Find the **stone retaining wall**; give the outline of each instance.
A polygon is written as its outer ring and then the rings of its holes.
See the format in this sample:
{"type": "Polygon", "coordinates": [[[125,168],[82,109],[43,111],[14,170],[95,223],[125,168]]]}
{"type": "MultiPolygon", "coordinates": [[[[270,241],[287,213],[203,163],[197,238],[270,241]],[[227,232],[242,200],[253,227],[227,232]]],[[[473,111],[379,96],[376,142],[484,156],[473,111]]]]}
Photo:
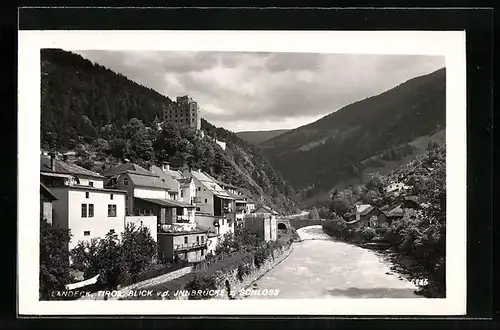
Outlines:
{"type": "MultiPolygon", "coordinates": [[[[216,295],[211,299],[221,299],[226,300],[231,298],[227,295],[226,283],[226,279],[229,283],[231,290],[232,299],[239,299],[243,298],[239,294],[242,289],[246,289],[254,282],[271,270],[288,256],[293,250],[293,243],[289,247],[285,247],[282,249],[274,251],[273,256],[263,263],[260,268],[256,268],[252,263],[252,270],[250,274],[246,276],[244,276],[242,281],[239,280],[237,268],[227,272],[218,280],[218,284],[216,290],[219,290],[225,294],[216,295]]],[[[172,296],[168,299],[177,300],[187,300],[188,296],[180,296],[172,297],[172,296]]]]}
{"type": "MultiPolygon", "coordinates": [[[[193,271],[193,266],[188,266],[166,274],[153,278],[147,280],[132,284],[126,287],[120,288],[115,296],[111,296],[106,299],[109,300],[117,300],[121,297],[125,295],[131,290],[137,290],[141,289],[158,284],[170,281],[185,275],[193,271]]],[[[99,296],[97,292],[96,292],[91,295],[82,297],[81,299],[86,300],[104,300],[104,296],[99,296]]]]}

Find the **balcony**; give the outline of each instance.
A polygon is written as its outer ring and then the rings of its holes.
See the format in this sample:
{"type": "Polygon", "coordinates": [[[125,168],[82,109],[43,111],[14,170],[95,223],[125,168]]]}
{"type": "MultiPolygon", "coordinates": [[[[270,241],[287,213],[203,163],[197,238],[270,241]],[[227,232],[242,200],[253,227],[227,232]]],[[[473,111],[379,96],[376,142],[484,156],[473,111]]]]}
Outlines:
{"type": "Polygon", "coordinates": [[[205,242],[203,243],[197,243],[179,244],[175,244],[173,248],[174,251],[184,251],[202,248],[207,248],[207,243],[205,242]]]}
{"type": "Polygon", "coordinates": [[[176,216],[176,223],[190,223],[192,217],[191,217],[188,215],[178,215],[180,216],[176,216]]]}

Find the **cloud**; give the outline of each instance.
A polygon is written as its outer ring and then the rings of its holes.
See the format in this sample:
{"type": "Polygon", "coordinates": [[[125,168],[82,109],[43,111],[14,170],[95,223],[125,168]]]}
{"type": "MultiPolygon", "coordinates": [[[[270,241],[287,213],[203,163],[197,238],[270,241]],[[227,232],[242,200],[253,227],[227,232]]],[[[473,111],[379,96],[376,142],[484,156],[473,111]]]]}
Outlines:
{"type": "Polygon", "coordinates": [[[198,101],[202,110],[202,116],[214,124],[234,131],[263,129],[294,128],[314,121],[349,104],[383,92],[411,78],[432,72],[445,66],[444,57],[436,56],[335,54],[212,52],[186,52],[102,51],[91,50],[77,52],[87,58],[173,99],[180,95],[188,94],[198,101]]]}

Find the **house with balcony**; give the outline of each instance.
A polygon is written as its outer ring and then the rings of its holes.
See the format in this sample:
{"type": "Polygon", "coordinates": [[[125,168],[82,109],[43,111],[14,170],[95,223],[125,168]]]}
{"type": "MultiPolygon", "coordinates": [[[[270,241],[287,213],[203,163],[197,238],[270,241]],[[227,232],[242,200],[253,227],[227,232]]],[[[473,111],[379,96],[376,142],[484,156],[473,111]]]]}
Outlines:
{"type": "Polygon", "coordinates": [[[171,168],[168,162],[164,162],[161,167],[153,166],[151,170],[154,173],[159,175],[167,184],[171,189],[175,189],[179,191],[179,195],[178,199],[186,203],[190,204],[195,205],[196,193],[196,187],[194,181],[192,177],[185,177],[181,171],[177,170],[171,168]]]}
{"type": "MultiPolygon", "coordinates": [[[[229,195],[217,182],[215,179],[200,170],[196,171],[193,170],[184,172],[184,176],[193,178],[196,188],[196,222],[206,226],[205,221],[209,223],[217,222],[220,223],[227,223],[227,232],[234,232],[234,228],[236,219],[236,214],[233,206],[234,202],[234,198],[229,195]],[[204,220],[208,216],[213,220],[204,220]]],[[[225,234],[225,227],[221,227],[218,234],[222,236],[225,234]]]]}
{"type": "Polygon", "coordinates": [[[236,223],[241,225],[243,222],[245,215],[249,214],[247,207],[247,203],[246,198],[245,196],[238,193],[236,193],[228,192],[229,195],[234,198],[233,207],[235,211],[235,215],[236,223]]]}
{"type": "Polygon", "coordinates": [[[201,228],[195,224],[191,223],[192,224],[175,223],[177,224],[166,225],[162,225],[158,233],[158,244],[160,257],[167,260],[185,260],[189,262],[198,262],[204,260],[207,253],[210,238],[208,230],[201,228]]]}
{"type": "Polygon", "coordinates": [[[59,160],[56,154],[40,155],[40,186],[48,188],[57,198],[52,200],[52,223],[58,227],[71,230],[72,238],[68,245],[69,250],[73,249],[80,241],[89,241],[94,238],[103,238],[109,231],[118,233],[123,232],[125,225],[125,197],[127,192],[123,190],[104,188],[104,177],[99,174],[76,165],[59,160]]]}
{"type": "Polygon", "coordinates": [[[106,179],[106,185],[110,187],[127,191],[127,198],[126,211],[128,216],[143,216],[148,215],[157,216],[157,226],[168,225],[176,223],[194,223],[194,205],[188,204],[179,200],[172,199],[173,194],[170,193],[170,189],[160,176],[137,165],[132,163],[125,163],[106,170],[101,173],[106,179]]]}

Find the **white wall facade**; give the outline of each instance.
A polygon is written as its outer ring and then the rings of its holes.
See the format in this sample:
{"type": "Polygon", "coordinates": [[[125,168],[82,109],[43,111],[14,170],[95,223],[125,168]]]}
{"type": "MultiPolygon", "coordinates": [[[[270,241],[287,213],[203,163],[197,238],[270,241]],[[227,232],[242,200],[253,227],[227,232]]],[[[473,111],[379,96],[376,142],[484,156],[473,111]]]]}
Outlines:
{"type": "Polygon", "coordinates": [[[184,202],[190,204],[191,204],[192,199],[194,201],[196,198],[196,186],[194,182],[194,180],[192,180],[189,185],[182,188],[182,196],[180,199],[184,202]]]}
{"type": "Polygon", "coordinates": [[[77,189],[69,187],[52,187],[51,189],[59,199],[53,202],[53,223],[65,229],[70,229],[72,236],[69,246],[70,250],[76,246],[79,241],[89,241],[93,238],[103,238],[112,228],[118,234],[124,231],[125,205],[125,192],[117,192],[77,189]],[[116,216],[108,216],[108,205],[116,205],[116,216]],[[82,204],[87,204],[87,217],[82,217],[82,204]],[[93,204],[93,216],[89,218],[89,204],[93,204]],[[88,198],[85,196],[88,191],[88,198]]]}
{"type": "MultiPolygon", "coordinates": [[[[89,241],[93,238],[104,238],[107,233],[112,229],[118,234],[124,231],[125,207],[125,193],[113,193],[102,191],[89,191],[89,198],[86,198],[85,190],[70,190],[69,195],[69,225],[73,236],[70,245],[70,249],[77,245],[79,240],[85,240],[89,241]],[[94,204],[94,217],[82,217],[82,204],[94,204]],[[116,216],[108,216],[108,205],[116,205],[116,216]],[[85,235],[85,231],[89,231],[89,235],[85,235]],[[113,194],[113,199],[110,198],[113,194]]],[[[87,213],[90,211],[87,205],[87,213]]]]}
{"type": "Polygon", "coordinates": [[[166,189],[158,188],[135,187],[133,192],[133,196],[139,198],[160,199],[170,199],[168,193],[166,189]]]}
{"type": "Polygon", "coordinates": [[[213,199],[214,199],[212,192],[205,188],[205,186],[195,179],[196,191],[196,203],[197,211],[204,213],[206,213],[212,215],[214,214],[214,203],[213,199]]]}
{"type": "Polygon", "coordinates": [[[103,179],[93,178],[82,177],[78,177],[79,185],[89,186],[91,182],[93,187],[103,189],[104,187],[104,181],[103,179]]]}
{"type": "Polygon", "coordinates": [[[148,228],[149,229],[154,240],[157,241],[157,217],[155,216],[126,216],[125,219],[125,224],[133,223],[131,224],[133,224],[137,227],[143,226],[148,228]]]}

